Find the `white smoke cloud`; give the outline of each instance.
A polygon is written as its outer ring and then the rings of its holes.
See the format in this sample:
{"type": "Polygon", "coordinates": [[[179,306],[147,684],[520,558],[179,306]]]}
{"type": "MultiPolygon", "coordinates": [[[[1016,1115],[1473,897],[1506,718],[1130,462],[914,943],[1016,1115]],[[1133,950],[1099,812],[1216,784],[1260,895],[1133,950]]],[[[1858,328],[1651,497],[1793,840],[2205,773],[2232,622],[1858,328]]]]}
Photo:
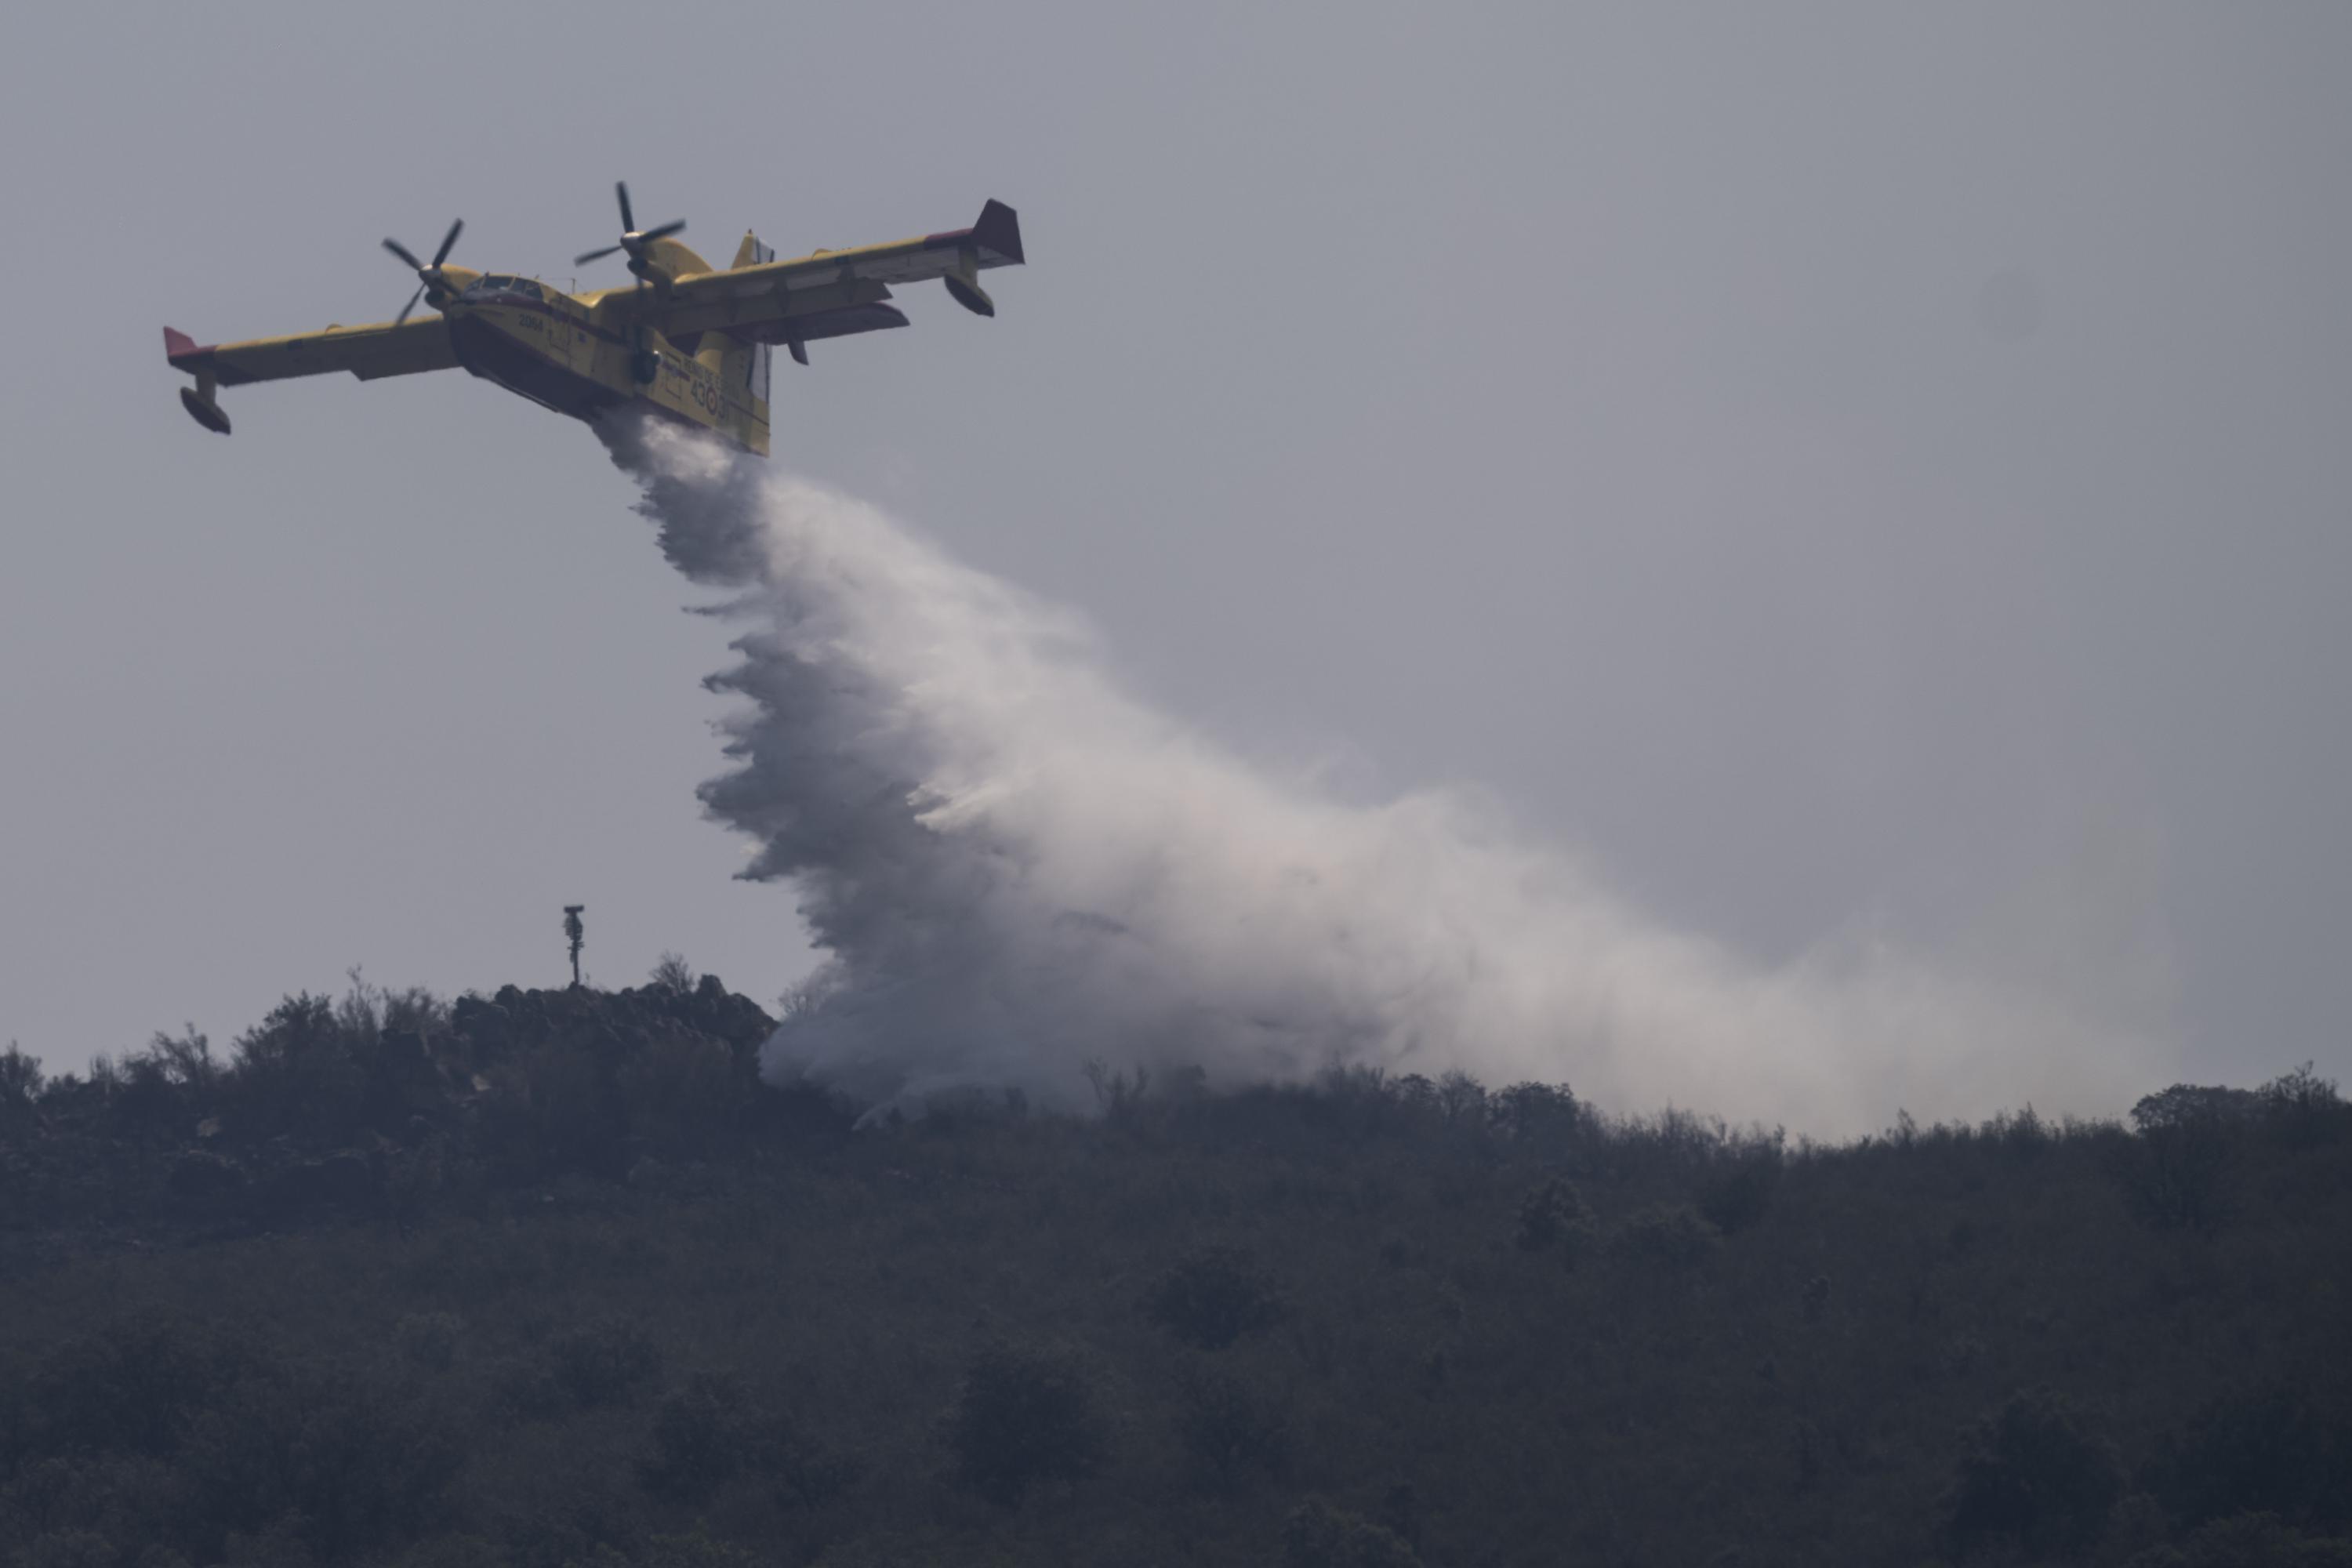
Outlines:
{"type": "Polygon", "coordinates": [[[1083,1094],[1082,1063],[1200,1064],[1218,1084],[1302,1079],[1338,1060],[1431,1075],[1460,1068],[1487,1081],[1559,1080],[1621,1112],[1681,1105],[1828,1135],[1876,1129],[1903,1106],[1925,1117],[2021,1105],[2111,1112],[2156,1080],[2147,1043],[2029,996],[1958,981],[1900,955],[1848,947],[1769,969],[1629,909],[1565,856],[1532,843],[1459,793],[1427,789],[1375,805],[1348,805],[1244,761],[1118,689],[1079,619],[949,557],[874,509],[659,422],[629,420],[606,431],[670,562],[695,583],[731,589],[740,661],[708,684],[746,700],[722,725],[735,769],[702,788],[709,810],[757,845],[747,877],[789,880],[825,962],[810,997],[766,1047],[771,1075],[809,1072],[877,1101],[964,1085],[1018,1085],[1053,1102],[1083,1094]]]}

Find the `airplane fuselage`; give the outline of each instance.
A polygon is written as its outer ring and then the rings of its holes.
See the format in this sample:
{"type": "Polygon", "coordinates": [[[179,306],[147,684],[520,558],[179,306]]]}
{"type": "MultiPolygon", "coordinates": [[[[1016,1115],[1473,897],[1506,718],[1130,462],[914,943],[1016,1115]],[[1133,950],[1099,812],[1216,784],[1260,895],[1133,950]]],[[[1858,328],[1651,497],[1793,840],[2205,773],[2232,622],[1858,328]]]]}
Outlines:
{"type": "Polygon", "coordinates": [[[681,420],[720,431],[764,452],[769,410],[747,377],[727,375],[729,355],[718,342],[690,355],[656,330],[645,330],[642,353],[624,310],[603,308],[604,299],[628,300],[631,290],[581,299],[528,279],[490,275],[474,281],[442,308],[456,356],[465,370],[555,411],[590,421],[623,403],[638,400],[681,420]]]}

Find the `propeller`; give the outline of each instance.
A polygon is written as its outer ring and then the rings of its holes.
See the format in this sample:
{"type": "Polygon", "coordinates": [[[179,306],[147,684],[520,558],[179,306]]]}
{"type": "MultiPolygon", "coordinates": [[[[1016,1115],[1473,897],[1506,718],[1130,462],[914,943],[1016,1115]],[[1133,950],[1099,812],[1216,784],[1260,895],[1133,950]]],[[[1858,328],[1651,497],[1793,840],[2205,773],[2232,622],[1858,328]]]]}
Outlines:
{"type": "Polygon", "coordinates": [[[616,244],[575,256],[574,266],[583,266],[621,251],[628,255],[628,268],[636,279],[633,312],[633,342],[632,372],[635,380],[649,384],[654,378],[654,360],[647,349],[643,292],[648,282],[648,250],[653,242],[682,231],[688,226],[682,218],[639,232],[635,226],[626,182],[616,182],[615,192],[624,231],[616,244]]]}
{"type": "Polygon", "coordinates": [[[654,241],[682,231],[688,226],[682,218],[642,231],[635,229],[626,182],[616,182],[615,189],[624,231],[616,244],[581,254],[575,258],[575,265],[583,266],[617,252],[625,251],[630,258],[631,269],[639,273],[646,247],[654,241]]]}
{"type": "Polygon", "coordinates": [[[394,326],[403,324],[430,289],[438,296],[446,280],[442,268],[464,227],[463,219],[457,219],[450,227],[429,265],[419,261],[415,255],[395,239],[387,237],[383,242],[383,247],[401,260],[418,275],[420,281],[418,289],[395,319],[394,326]]]}

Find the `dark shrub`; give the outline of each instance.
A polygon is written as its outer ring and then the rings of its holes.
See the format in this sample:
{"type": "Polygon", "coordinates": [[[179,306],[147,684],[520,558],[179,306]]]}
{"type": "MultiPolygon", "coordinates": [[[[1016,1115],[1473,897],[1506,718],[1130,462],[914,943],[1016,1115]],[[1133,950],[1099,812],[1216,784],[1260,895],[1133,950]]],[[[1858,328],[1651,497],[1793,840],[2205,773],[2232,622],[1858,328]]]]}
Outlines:
{"type": "Polygon", "coordinates": [[[255,1212],[276,1223],[289,1223],[323,1215],[382,1213],[385,1203],[385,1183],[378,1164],[358,1150],[346,1149],[316,1159],[301,1161],[271,1173],[255,1191],[255,1212]]]}
{"type": "Polygon", "coordinates": [[[735,1058],[724,1041],[668,1029],[648,1039],[632,1054],[618,1073],[619,1091],[628,1110],[631,1132],[644,1148],[663,1158],[705,1157],[712,1143],[732,1135],[742,1116],[747,1086],[738,1079],[735,1058]]]}
{"type": "Polygon", "coordinates": [[[1378,1510],[1378,1522],[1402,1539],[1416,1552],[1420,1551],[1422,1532],[1422,1508],[1417,1489],[1411,1481],[1400,1480],[1391,1484],[1383,1491],[1378,1510]]]}
{"type": "Polygon", "coordinates": [[[638,1384],[655,1376],[660,1365],[659,1351],[642,1327],[628,1319],[607,1315],[597,1317],[558,1337],[547,1347],[548,1365],[555,1382],[568,1398],[583,1408],[624,1403],[638,1384]]]}
{"type": "Polygon", "coordinates": [[[397,1561],[397,1568],[515,1568],[493,1542],[479,1536],[468,1534],[442,1535],[419,1544],[397,1561]]]}
{"type": "Polygon", "coordinates": [[[2137,1134],[2120,1152],[2120,1172],[2130,1205],[2143,1220],[2159,1228],[2211,1229],[2223,1216],[2224,1183],[2235,1152],[2235,1131],[2244,1120],[2242,1091],[2178,1085],[2137,1102],[2131,1114],[2137,1134]]]}
{"type": "Polygon", "coordinates": [[[2049,1148],[2053,1139],[2050,1126],[2030,1103],[2019,1111],[1996,1113],[1980,1126],[1978,1136],[1985,1143],[2016,1158],[2036,1159],[2049,1148]]]}
{"type": "Polygon", "coordinates": [[[1457,1069],[1445,1072],[1435,1086],[1433,1100],[1433,1106],[1446,1126],[1484,1131],[1488,1116],[1488,1095],[1485,1088],[1466,1073],[1457,1069]]]}
{"type": "Polygon", "coordinates": [[[1000,1506],[1015,1506],[1030,1488],[1042,1481],[1085,1479],[1099,1471],[1109,1447],[1108,1426],[1093,1382],[1066,1352],[1026,1351],[995,1343],[982,1349],[968,1366],[947,1431],[961,1480],[1000,1506]]]}
{"type": "Polygon", "coordinates": [[[2256,1094],[2223,1086],[2201,1086],[2180,1083],[2146,1096],[2135,1103],[2129,1116],[2136,1129],[2143,1133],[2154,1128],[2196,1122],[2215,1122],[2240,1126],[2249,1121],[2261,1107],[2256,1094]]]}
{"type": "Polygon", "coordinates": [[[756,1468],[768,1479],[777,1506],[786,1510],[818,1508],[848,1493],[857,1480],[863,1468],[858,1458],[811,1439],[782,1417],[770,1417],[758,1427],[753,1447],[756,1468]]]}
{"type": "Polygon", "coordinates": [[[638,1464],[639,1479],[649,1492],[670,1502],[698,1503],[733,1478],[744,1461],[753,1425],[733,1384],[722,1379],[698,1375],[686,1385],[665,1395],[655,1410],[646,1454],[638,1464]]]}
{"type": "Polygon", "coordinates": [[[40,1096],[45,1081],[40,1058],[26,1054],[12,1042],[5,1050],[0,1050],[0,1120],[5,1120],[11,1111],[29,1112],[40,1096]]]}
{"type": "Polygon", "coordinates": [[[1292,1511],[1286,1523],[1284,1541],[1284,1568],[1418,1568],[1419,1558],[1409,1544],[1393,1531],[1317,1498],[1309,1498],[1292,1511]]]}
{"type": "Polygon", "coordinates": [[[71,1530],[46,1533],[31,1542],[23,1560],[23,1568],[118,1568],[121,1552],[109,1538],[93,1531],[71,1530]]]}
{"type": "Polygon", "coordinates": [[[202,1327],[145,1315],[118,1322],[94,1333],[68,1342],[37,1368],[27,1394],[26,1440],[37,1452],[122,1450],[149,1455],[164,1455],[178,1446],[191,1419],[218,1397],[242,1370],[243,1355],[202,1327]]]}
{"type": "Polygon", "coordinates": [[[606,1548],[627,1563],[644,1541],[648,1521],[639,1495],[608,1467],[582,1456],[576,1464],[568,1453],[556,1468],[526,1479],[527,1490],[519,1496],[487,1498],[478,1502],[485,1531],[499,1547],[498,1568],[586,1568],[606,1548]]]}
{"type": "Polygon", "coordinates": [[[1790,1423],[1788,1435],[1795,1489],[1801,1493],[1811,1491],[1820,1484],[1823,1468],[1823,1444],[1822,1431],[1812,1421],[1801,1417],[1790,1423]]]}
{"type": "Polygon", "coordinates": [[[235,1069],[227,1082],[229,1107],[238,1130],[247,1135],[341,1139],[366,1122],[368,1081],[330,997],[305,993],[285,998],[258,1026],[237,1039],[234,1054],[235,1069]]]}
{"type": "Polygon", "coordinates": [[[219,1079],[220,1067],[212,1055],[208,1038],[189,1024],[178,1037],[159,1031],[152,1036],[147,1051],[132,1060],[142,1065],[148,1073],[173,1090],[184,1091],[193,1100],[200,1103],[207,1099],[219,1079]]]}
{"type": "Polygon", "coordinates": [[[298,1533],[311,1550],[330,1560],[396,1542],[421,1525],[457,1467],[459,1452],[450,1438],[400,1394],[341,1366],[297,1364],[243,1378],[219,1403],[192,1422],[182,1460],[202,1512],[197,1536],[217,1541],[231,1533],[258,1534],[294,1515],[298,1533]]]}
{"type": "Polygon", "coordinates": [[[625,1554],[608,1545],[600,1545],[593,1554],[577,1562],[574,1568],[764,1568],[769,1560],[729,1542],[713,1539],[699,1527],[690,1534],[655,1537],[625,1554]]]}
{"type": "Polygon", "coordinates": [[[1612,1239],[1611,1250],[1622,1259],[1675,1268],[1693,1268],[1714,1254],[1721,1239],[1716,1227],[1686,1205],[1652,1205],[1633,1214],[1612,1239]]]}
{"type": "Polygon", "coordinates": [[[1179,1438],[1201,1482],[1228,1487],[1254,1476],[1278,1478],[1287,1470],[1290,1452],[1289,1425],[1277,1401],[1237,1378],[1209,1371],[1187,1382],[1178,1423],[1179,1438]]]}
{"type": "Polygon", "coordinates": [[[1571,1184],[1555,1179],[1528,1194],[1522,1201],[1516,1215],[1513,1241],[1521,1251],[1562,1250],[1572,1268],[1589,1250],[1597,1232],[1596,1220],[1579,1190],[1571,1184]]]}
{"type": "Polygon", "coordinates": [[[2127,1568],[2352,1568],[2352,1541],[2316,1538],[2298,1532],[2273,1515],[2258,1512],[2209,1524],[2177,1544],[2151,1549],[2132,1558],[2127,1568]]]}
{"type": "Polygon", "coordinates": [[[2120,1468],[2110,1446],[2091,1432],[2081,1414],[2058,1396],[2039,1393],[2013,1397],[2002,1410],[1963,1432],[1963,1453],[1955,1484],[1946,1498],[1944,1531],[1948,1540],[1962,1554],[1997,1542],[2011,1541],[2031,1556],[2081,1557],[2098,1542],[2122,1490],[2120,1468]]]}
{"type": "Polygon", "coordinates": [[[572,1410],[625,1404],[640,1385],[659,1373],[659,1350],[640,1326],[626,1319],[607,1315],[593,1318],[554,1337],[532,1352],[508,1364],[499,1381],[506,1401],[519,1415],[541,1419],[559,1417],[572,1410]]]}
{"type": "Polygon", "coordinates": [[[200,1200],[234,1195],[243,1191],[247,1182],[245,1171],[235,1162],[211,1151],[197,1149],[184,1151],[172,1163],[167,1178],[167,1190],[174,1196],[200,1200]]]}
{"type": "Polygon", "coordinates": [[[1272,1326],[1283,1320],[1284,1306],[1270,1282],[1246,1254],[1232,1247],[1211,1247],[1192,1253],[1163,1275],[1146,1299],[1146,1310],[1154,1320],[1182,1342],[1208,1351],[1225,1348],[1245,1334],[1272,1326]]]}
{"type": "Polygon", "coordinates": [[[24,1532],[68,1536],[89,1532],[128,1552],[142,1542],[173,1540],[180,1534],[188,1508],[187,1487],[169,1461],[127,1451],[101,1454],[79,1452],[43,1457],[25,1464],[0,1494],[0,1561],[13,1562],[8,1546],[24,1532]]]}
{"type": "MultiPolygon", "coordinates": [[[[2317,1077],[2310,1061],[2261,1087],[2256,1092],[2262,1121],[2273,1136],[2291,1146],[2308,1146],[2352,1136],[2352,1109],[2340,1099],[2336,1082],[2317,1077]]],[[[5,1071],[0,1069],[0,1094],[5,1094],[5,1071]]]]}
{"type": "Polygon", "coordinates": [[[617,1040],[542,1042],[491,1073],[494,1090],[483,1104],[482,1131],[488,1151],[505,1181],[521,1184],[573,1171],[614,1179],[625,1173],[627,1163],[630,1106],[616,1079],[620,1046],[617,1040]]]}
{"type": "Polygon", "coordinates": [[[1709,1172],[1700,1184],[1696,1205],[1698,1213],[1727,1237],[1752,1227],[1763,1217],[1778,1187],[1784,1168],[1780,1145],[1776,1142],[1740,1151],[1709,1172]]]}
{"type": "Polygon", "coordinates": [[[2289,1524],[2331,1531],[2352,1522],[2352,1418],[2325,1410],[2304,1387],[2283,1385],[2231,1395],[2209,1404],[2194,1416],[2183,1433],[2166,1438],[2147,1473],[2149,1488],[2181,1523],[2192,1526],[2242,1513],[2274,1513],[2289,1524]]]}
{"type": "Polygon", "coordinates": [[[673,1503],[699,1504],[740,1474],[751,1473],[766,1477],[780,1505],[787,1509],[817,1507],[840,1496],[856,1479],[855,1462],[803,1437],[784,1416],[752,1406],[730,1380],[700,1373],[685,1386],[666,1395],[657,1406],[638,1469],[639,1479],[651,1494],[673,1503]]]}
{"type": "Polygon", "coordinates": [[[266,1528],[251,1534],[233,1532],[226,1538],[221,1568],[319,1568],[319,1559],[311,1550],[305,1534],[305,1521],[291,1513],[276,1520],[266,1528]]]}
{"type": "Polygon", "coordinates": [[[1556,1157],[1569,1151],[1582,1121],[1582,1107],[1566,1085],[1553,1086],[1524,1081],[1496,1092],[1488,1102],[1489,1125],[1523,1158],[1556,1157]]]}
{"type": "Polygon", "coordinates": [[[394,1327],[394,1342],[402,1358],[418,1369],[428,1372],[445,1372],[454,1365],[466,1326],[462,1319],[447,1311],[404,1314],[394,1327]]]}

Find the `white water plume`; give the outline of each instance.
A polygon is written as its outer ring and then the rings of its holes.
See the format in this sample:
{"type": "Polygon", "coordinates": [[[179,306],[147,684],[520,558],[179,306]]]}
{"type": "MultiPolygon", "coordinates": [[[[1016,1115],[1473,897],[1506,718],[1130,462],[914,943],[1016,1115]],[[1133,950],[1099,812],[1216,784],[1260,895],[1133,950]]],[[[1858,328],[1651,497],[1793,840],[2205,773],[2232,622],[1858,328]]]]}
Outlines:
{"type": "Polygon", "coordinates": [[[1884,1127],[1900,1106],[1927,1117],[2021,1105],[2110,1112],[2152,1085],[2142,1044],[2023,995],[1958,981],[1900,956],[1848,951],[1769,969],[1633,910],[1584,871],[1454,792],[1424,789],[1374,806],[1347,804],[1249,763],[1118,689],[1077,618],[958,562],[874,509],[659,422],[631,420],[606,431],[670,562],[695,583],[730,589],[740,660],[708,684],[745,700],[722,723],[734,770],[703,786],[710,814],[756,843],[748,877],[789,880],[826,963],[765,1052],[771,1076],[807,1072],[878,1102],[965,1085],[1016,1085],[1054,1102],[1084,1095],[1083,1063],[1202,1066],[1214,1085],[1303,1079],[1333,1063],[1557,1082],[1627,1113],[1677,1105],[1828,1135],[1884,1127]]]}

